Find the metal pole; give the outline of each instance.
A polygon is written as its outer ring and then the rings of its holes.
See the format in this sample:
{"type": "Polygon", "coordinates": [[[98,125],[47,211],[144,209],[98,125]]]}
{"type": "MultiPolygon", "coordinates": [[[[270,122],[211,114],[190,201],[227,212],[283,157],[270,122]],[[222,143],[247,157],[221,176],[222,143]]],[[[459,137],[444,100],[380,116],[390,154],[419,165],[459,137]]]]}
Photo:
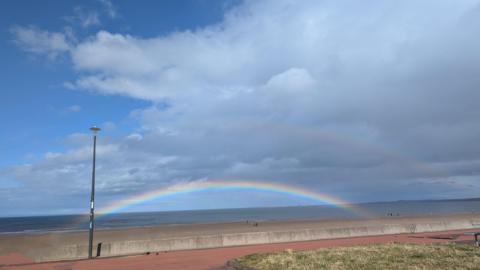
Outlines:
{"type": "Polygon", "coordinates": [[[95,175],[96,143],[96,134],[94,134],[93,141],[93,158],[92,175],[91,190],[90,211],[89,235],[89,240],[88,259],[92,259],[93,240],[94,224],[94,205],[95,185],[95,175]]]}

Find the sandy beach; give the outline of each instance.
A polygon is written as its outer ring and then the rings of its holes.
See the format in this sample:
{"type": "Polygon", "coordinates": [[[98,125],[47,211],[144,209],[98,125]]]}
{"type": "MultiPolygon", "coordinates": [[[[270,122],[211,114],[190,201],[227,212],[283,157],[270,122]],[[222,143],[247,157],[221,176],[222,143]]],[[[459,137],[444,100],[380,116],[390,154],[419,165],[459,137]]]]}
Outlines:
{"type": "MultiPolygon", "coordinates": [[[[377,234],[393,235],[398,233],[394,230],[386,231],[382,228],[402,228],[406,227],[409,233],[414,233],[416,228],[425,227],[424,231],[439,231],[443,228],[453,228],[445,225],[451,223],[455,225],[457,221],[467,222],[469,226],[455,229],[473,229],[480,226],[480,216],[473,214],[459,214],[455,215],[403,217],[385,217],[376,219],[360,220],[317,220],[297,221],[241,222],[209,224],[167,225],[148,228],[138,228],[107,230],[99,230],[95,232],[95,243],[102,242],[104,246],[113,243],[120,243],[126,246],[147,243],[150,248],[148,252],[166,252],[158,249],[150,243],[162,242],[166,239],[180,239],[184,241],[203,237],[232,235],[237,236],[250,235],[257,236],[265,233],[281,235],[287,233],[294,236],[297,231],[301,234],[312,231],[335,232],[330,235],[322,236],[323,239],[346,238],[359,238],[355,236],[365,236],[377,234]],[[381,227],[380,233],[375,232],[381,227]]],[[[0,235],[0,255],[4,262],[8,256],[8,261],[21,262],[47,261],[50,259],[39,259],[72,246],[80,247],[81,254],[77,249],[75,256],[67,259],[79,259],[85,257],[88,236],[86,232],[55,232],[31,234],[6,234],[0,235]]],[[[278,244],[273,242],[258,242],[254,244],[278,244]]],[[[190,249],[187,244],[186,248],[170,249],[169,253],[175,250],[190,249]]],[[[141,254],[147,252],[133,252],[130,254],[141,254]]],[[[245,244],[235,244],[235,243],[229,246],[240,246],[245,244]]],[[[212,248],[227,247],[211,245],[212,248]]],[[[276,242],[297,242],[281,240],[276,242]]],[[[304,240],[303,238],[293,238],[292,239],[304,240]]],[[[127,255],[119,253],[117,255],[127,255]]]]}

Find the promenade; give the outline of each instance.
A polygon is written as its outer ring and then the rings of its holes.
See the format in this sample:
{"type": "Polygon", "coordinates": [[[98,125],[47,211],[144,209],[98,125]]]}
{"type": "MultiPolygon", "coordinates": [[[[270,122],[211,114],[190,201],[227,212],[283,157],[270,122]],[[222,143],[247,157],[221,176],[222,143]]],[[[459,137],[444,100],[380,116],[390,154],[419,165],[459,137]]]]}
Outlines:
{"type": "Polygon", "coordinates": [[[37,263],[33,263],[26,258],[19,254],[13,254],[0,256],[0,269],[11,270],[131,270],[163,269],[174,270],[191,270],[222,269],[227,260],[241,256],[254,253],[279,252],[287,249],[300,250],[308,250],[331,247],[361,245],[382,244],[397,242],[402,243],[447,243],[451,242],[458,243],[472,244],[473,237],[463,234],[467,232],[478,231],[474,229],[468,230],[458,230],[428,233],[403,234],[347,238],[309,241],[285,243],[218,248],[163,252],[132,256],[101,258],[90,260],[76,260],[59,262],[37,263]]]}

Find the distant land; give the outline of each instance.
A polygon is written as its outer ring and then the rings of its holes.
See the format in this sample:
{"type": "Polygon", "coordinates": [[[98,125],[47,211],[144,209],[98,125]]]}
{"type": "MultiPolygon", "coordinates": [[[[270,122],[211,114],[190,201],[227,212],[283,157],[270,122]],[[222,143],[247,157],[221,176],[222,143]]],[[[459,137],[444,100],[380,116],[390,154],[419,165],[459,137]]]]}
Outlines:
{"type": "MultiPolygon", "coordinates": [[[[476,197],[478,198],[468,198],[450,199],[433,199],[415,200],[404,200],[390,201],[393,202],[443,202],[462,201],[480,201],[480,197],[476,197]]],[[[391,202],[389,201],[384,201],[387,202],[391,202]]]]}

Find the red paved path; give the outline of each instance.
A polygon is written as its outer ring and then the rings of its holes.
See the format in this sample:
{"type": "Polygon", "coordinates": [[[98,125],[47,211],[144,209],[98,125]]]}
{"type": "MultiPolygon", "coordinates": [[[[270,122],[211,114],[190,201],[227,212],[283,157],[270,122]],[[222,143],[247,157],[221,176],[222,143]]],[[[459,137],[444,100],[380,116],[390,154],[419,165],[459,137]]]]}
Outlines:
{"type": "Polygon", "coordinates": [[[391,235],[324,240],[271,244],[195,250],[167,252],[163,252],[156,254],[110,258],[47,263],[16,265],[6,265],[21,262],[25,263],[26,259],[18,255],[6,256],[0,257],[0,269],[25,270],[116,270],[130,269],[139,270],[147,269],[186,270],[217,269],[222,268],[227,260],[237,257],[253,253],[261,253],[282,251],[286,249],[303,250],[315,249],[327,247],[360,245],[384,243],[398,242],[407,243],[429,243],[452,242],[460,242],[472,240],[472,236],[464,235],[464,232],[475,230],[463,230],[459,231],[451,231],[431,233],[391,235]]]}

